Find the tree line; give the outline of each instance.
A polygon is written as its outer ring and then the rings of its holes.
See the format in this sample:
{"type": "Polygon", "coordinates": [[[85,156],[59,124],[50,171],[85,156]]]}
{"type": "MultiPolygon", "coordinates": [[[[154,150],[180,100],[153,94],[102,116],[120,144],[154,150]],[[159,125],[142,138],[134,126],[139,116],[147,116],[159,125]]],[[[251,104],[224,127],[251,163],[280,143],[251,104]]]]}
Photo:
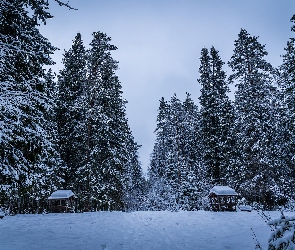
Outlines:
{"type": "MultiPolygon", "coordinates": [[[[215,48],[202,48],[201,53],[198,82],[201,86],[200,109],[188,94],[182,103],[175,94],[169,101],[161,99],[157,117],[156,138],[148,170],[148,179],[144,179],[138,154],[140,146],[133,137],[126,115],[126,101],[122,96],[122,87],[117,75],[118,62],[112,58],[111,52],[117,49],[111,42],[111,38],[101,32],[93,32],[91,42],[87,48],[78,32],[70,49],[63,54],[63,69],[56,75],[50,70],[44,68],[54,64],[50,56],[57,49],[39,31],[38,26],[52,17],[49,12],[50,0],[27,1],[1,0],[0,17],[0,205],[15,213],[40,212],[46,208],[49,195],[57,189],[71,189],[77,196],[77,206],[80,211],[115,210],[195,210],[208,208],[207,194],[213,185],[229,185],[250,203],[254,203],[270,209],[280,205],[285,205],[293,200],[295,168],[294,163],[295,126],[294,121],[295,108],[294,101],[294,63],[295,39],[291,38],[287,43],[282,65],[276,69],[264,59],[267,54],[266,47],[242,28],[236,41],[234,52],[228,64],[232,72],[228,77],[224,69],[224,64],[215,48]],[[235,101],[228,98],[229,84],[236,84],[235,101]]],[[[73,8],[60,0],[51,0],[67,8],[73,8]]],[[[290,21],[295,23],[295,14],[290,21]]]]}
{"type": "MultiPolygon", "coordinates": [[[[235,42],[233,54],[228,63],[232,73],[228,76],[223,68],[225,63],[221,60],[218,50],[213,47],[211,49],[203,48],[201,52],[198,82],[201,86],[201,94],[199,98],[200,110],[187,93],[186,101],[182,102],[175,95],[168,101],[161,99],[157,117],[156,138],[148,171],[149,181],[149,208],[156,210],[172,210],[177,209],[191,210],[208,208],[207,196],[210,189],[215,185],[228,185],[234,188],[246,202],[268,209],[272,209],[278,206],[282,206],[294,200],[294,179],[295,175],[294,154],[295,128],[294,130],[295,98],[294,77],[295,39],[291,37],[287,44],[282,64],[276,69],[266,61],[267,52],[265,46],[259,43],[258,37],[250,35],[245,29],[241,29],[235,42]],[[229,84],[234,84],[236,88],[234,101],[229,100],[229,84]]],[[[290,21],[295,23],[295,14],[290,21]]],[[[295,31],[294,25],[291,31],[295,31]]]]}
{"type": "MultiPolygon", "coordinates": [[[[0,151],[0,204],[15,213],[40,212],[47,206],[46,200],[55,189],[71,189],[78,198],[78,209],[82,211],[139,209],[141,196],[145,184],[138,155],[139,145],[135,142],[126,117],[126,101],[122,96],[122,87],[116,73],[119,63],[112,58],[111,51],[118,49],[111,43],[111,38],[101,32],[94,32],[89,49],[85,49],[81,34],[77,34],[70,49],[64,53],[63,60],[64,69],[57,74],[57,81],[52,70],[45,70],[45,66],[49,66],[55,64],[50,57],[56,49],[38,30],[39,25],[52,17],[49,12],[50,3],[45,0],[27,1],[1,0],[0,21],[0,151]]],[[[68,4],[55,0],[62,6],[72,8],[68,4]]]]}

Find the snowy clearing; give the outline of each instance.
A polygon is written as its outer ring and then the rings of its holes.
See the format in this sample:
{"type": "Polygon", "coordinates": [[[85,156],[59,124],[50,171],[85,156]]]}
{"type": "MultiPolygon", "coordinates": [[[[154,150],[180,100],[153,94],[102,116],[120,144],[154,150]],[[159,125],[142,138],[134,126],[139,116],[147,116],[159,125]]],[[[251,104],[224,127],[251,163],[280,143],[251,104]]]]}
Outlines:
{"type": "MultiPolygon", "coordinates": [[[[249,212],[207,212],[203,211],[189,212],[168,212],[134,212],[130,213],[116,212],[103,212],[68,214],[25,215],[7,216],[0,220],[0,250],[28,249],[32,250],[67,249],[75,250],[81,249],[85,250],[100,249],[124,249],[128,250],[151,249],[211,249],[255,249],[255,242],[252,237],[252,227],[263,249],[267,249],[267,241],[271,232],[269,227],[255,211],[249,212]]],[[[280,218],[280,212],[265,212],[273,218],[280,218]]],[[[294,213],[286,213],[286,215],[294,215],[294,213]]]]}

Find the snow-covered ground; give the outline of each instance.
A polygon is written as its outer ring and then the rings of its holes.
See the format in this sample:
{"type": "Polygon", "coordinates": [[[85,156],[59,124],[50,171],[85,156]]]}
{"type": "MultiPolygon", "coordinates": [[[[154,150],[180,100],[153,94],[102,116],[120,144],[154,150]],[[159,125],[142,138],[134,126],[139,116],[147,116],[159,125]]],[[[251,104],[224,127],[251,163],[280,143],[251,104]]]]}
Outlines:
{"type": "MultiPolygon", "coordinates": [[[[164,250],[208,249],[212,250],[227,249],[255,249],[255,242],[252,237],[252,228],[263,248],[267,250],[267,241],[271,232],[269,227],[255,211],[249,212],[207,212],[203,211],[189,212],[163,212],[134,212],[130,213],[118,212],[102,212],[67,214],[25,215],[7,216],[0,220],[0,250],[47,250],[57,249],[86,250],[113,249],[140,250],[144,249],[149,250],[155,249],[164,250]]],[[[280,212],[269,212],[271,218],[280,218],[280,212]]],[[[286,215],[294,215],[294,213],[286,213],[286,215]]]]}

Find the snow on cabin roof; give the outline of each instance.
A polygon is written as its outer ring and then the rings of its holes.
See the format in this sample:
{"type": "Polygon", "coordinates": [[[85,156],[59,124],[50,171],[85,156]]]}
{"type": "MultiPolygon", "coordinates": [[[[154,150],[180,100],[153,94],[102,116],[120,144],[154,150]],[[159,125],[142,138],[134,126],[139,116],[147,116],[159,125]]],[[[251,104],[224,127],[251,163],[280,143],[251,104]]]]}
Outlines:
{"type": "Polygon", "coordinates": [[[214,186],[210,191],[210,193],[213,193],[217,195],[237,195],[237,194],[234,189],[231,188],[227,186],[214,186]]]}
{"type": "Polygon", "coordinates": [[[58,190],[54,192],[53,192],[49,198],[47,199],[66,199],[72,196],[76,196],[75,195],[71,190],[58,190]]]}

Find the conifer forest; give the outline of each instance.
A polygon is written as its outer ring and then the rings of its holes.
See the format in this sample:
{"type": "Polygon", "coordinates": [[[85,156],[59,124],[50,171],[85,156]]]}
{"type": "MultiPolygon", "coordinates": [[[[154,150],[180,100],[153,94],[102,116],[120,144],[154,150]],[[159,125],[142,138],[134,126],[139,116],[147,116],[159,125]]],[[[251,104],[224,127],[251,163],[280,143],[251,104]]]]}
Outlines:
{"type": "MultiPolygon", "coordinates": [[[[63,69],[54,73],[49,67],[55,63],[50,57],[57,49],[40,31],[38,27],[52,17],[50,13],[50,0],[1,0],[0,15],[0,204],[12,213],[40,213],[48,207],[47,200],[52,192],[59,189],[72,190],[77,198],[77,211],[89,211],[114,210],[123,211],[146,210],[189,210],[210,209],[208,201],[209,190],[216,185],[225,185],[234,188],[244,202],[255,207],[272,210],[280,206],[288,206],[295,201],[295,37],[287,40],[281,65],[275,69],[265,58],[268,53],[258,37],[250,34],[242,28],[234,41],[228,41],[234,44],[234,50],[228,63],[223,61],[217,48],[200,48],[200,59],[196,58],[196,83],[202,87],[197,103],[187,92],[185,100],[180,100],[175,93],[169,101],[163,98],[159,101],[158,113],[154,118],[157,122],[155,132],[156,137],[146,177],[143,172],[138,151],[140,147],[133,135],[126,114],[126,104],[121,83],[117,75],[118,63],[111,53],[117,49],[108,35],[100,31],[93,32],[90,44],[84,44],[82,35],[78,33],[73,37],[72,46],[62,54],[63,69]],[[229,98],[230,86],[235,86],[234,101],[229,98]],[[226,64],[230,69],[229,74],[225,70],[226,64]]],[[[71,9],[69,4],[60,0],[55,0],[62,8],[71,9]]],[[[290,28],[295,33],[295,14],[291,19],[290,28]]]]}

